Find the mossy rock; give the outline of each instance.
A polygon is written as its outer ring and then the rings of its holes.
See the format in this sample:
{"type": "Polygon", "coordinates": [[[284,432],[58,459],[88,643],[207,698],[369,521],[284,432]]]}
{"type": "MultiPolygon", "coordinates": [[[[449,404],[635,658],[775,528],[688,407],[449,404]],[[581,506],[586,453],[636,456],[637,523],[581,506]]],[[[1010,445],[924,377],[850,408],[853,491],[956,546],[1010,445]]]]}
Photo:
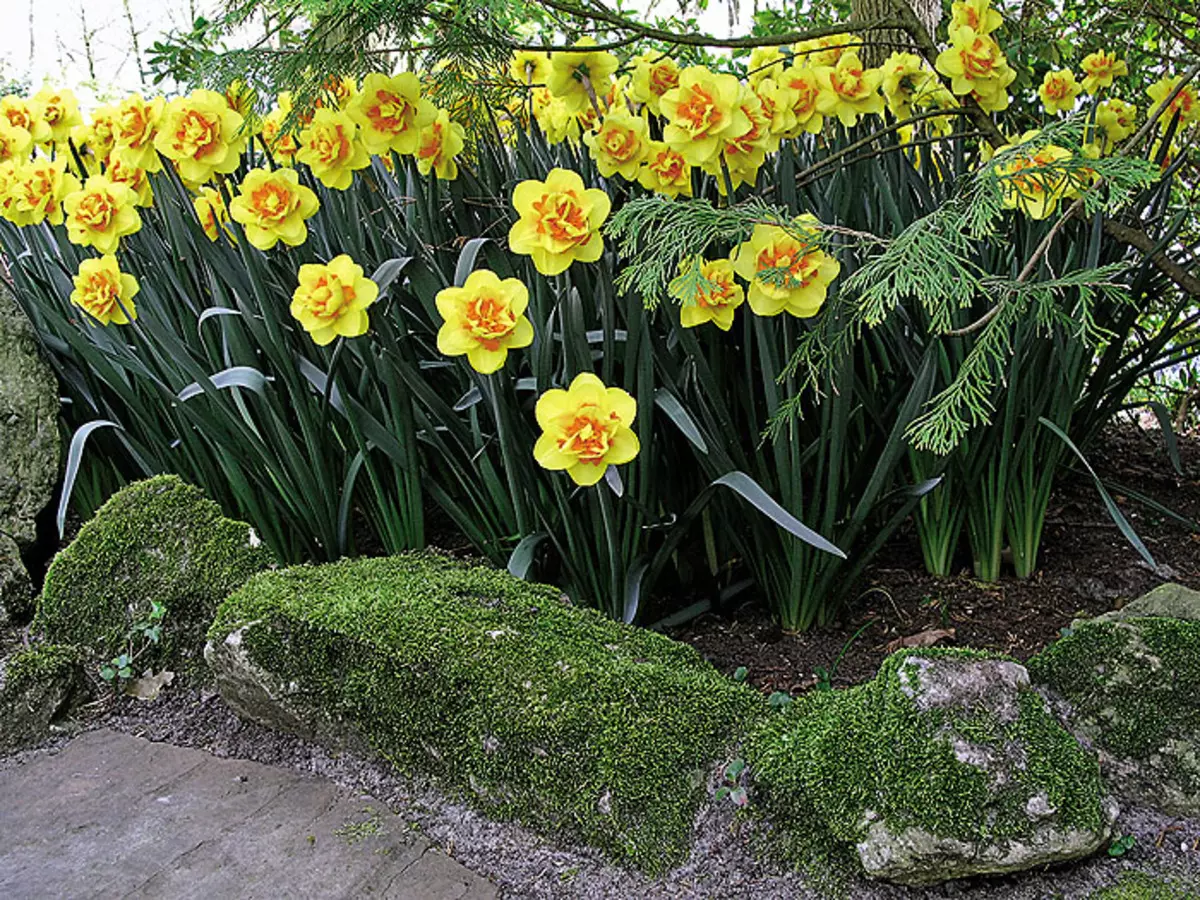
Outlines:
{"type": "Polygon", "coordinates": [[[1123,875],[1116,884],[1099,890],[1091,894],[1087,900],[1200,900],[1200,889],[1186,886],[1181,880],[1170,877],[1161,877],[1142,872],[1135,871],[1123,875]]]}
{"type": "Polygon", "coordinates": [[[1116,815],[1115,803],[1105,797],[1096,760],[1056,721],[1018,663],[1002,657],[963,650],[904,651],[888,658],[873,681],[846,690],[806,694],[748,736],[745,752],[755,788],[754,795],[781,830],[797,833],[796,847],[804,835],[823,830],[839,845],[853,848],[866,874],[914,886],[981,874],[999,874],[1089,855],[1105,843],[1116,815]]]}
{"type": "Polygon", "coordinates": [[[258,575],[221,605],[206,654],[224,698],[240,715],[341,747],[379,754],[405,772],[430,775],[495,818],[514,819],[550,835],[582,841],[655,872],[684,857],[709,773],[763,704],[758,694],[721,676],[690,647],[569,605],[557,590],[519,580],[503,572],[427,553],[286,569],[258,575]]]}
{"type": "Polygon", "coordinates": [[[130,628],[148,615],[154,601],[166,608],[161,641],[137,659],[137,667],[186,666],[199,661],[206,632],[221,601],[254,574],[272,563],[270,556],[247,524],[225,518],[217,505],[175,476],[165,475],[132,484],[114,494],[80,531],[75,540],[55,557],[47,573],[32,629],[52,642],[75,645],[85,650],[95,662],[105,662],[128,649],[130,628]]]}
{"type": "Polygon", "coordinates": [[[1113,613],[1077,623],[1060,639],[1028,663],[1031,676],[1067,702],[1062,713],[1076,735],[1099,752],[1104,776],[1117,796],[1183,817],[1200,817],[1200,619],[1173,618],[1162,615],[1138,615],[1145,612],[1187,613],[1196,595],[1176,586],[1165,586],[1113,613]]]}
{"type": "Polygon", "coordinates": [[[49,644],[37,644],[19,651],[7,660],[0,663],[0,755],[41,742],[49,733],[52,723],[60,719],[86,690],[86,680],[82,675],[80,651],[73,647],[49,644]]]}

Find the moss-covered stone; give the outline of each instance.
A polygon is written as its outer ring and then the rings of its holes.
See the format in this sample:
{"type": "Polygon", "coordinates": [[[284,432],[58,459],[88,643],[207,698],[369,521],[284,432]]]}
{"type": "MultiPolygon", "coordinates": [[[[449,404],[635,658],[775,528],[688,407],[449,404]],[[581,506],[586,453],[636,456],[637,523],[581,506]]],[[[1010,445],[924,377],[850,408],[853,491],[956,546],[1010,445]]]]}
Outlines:
{"type": "Polygon", "coordinates": [[[248,525],[225,518],[219,508],[198,489],[173,476],[160,476],[130,485],[113,495],[70,545],[56,556],[47,574],[32,629],[50,641],[80,646],[96,660],[105,661],[127,649],[132,625],[147,616],[154,601],[166,607],[162,641],[138,659],[138,666],[177,665],[199,657],[205,634],[221,600],[272,561],[248,525]]]}
{"type": "Polygon", "coordinates": [[[1180,880],[1175,878],[1155,876],[1147,873],[1134,871],[1123,875],[1116,884],[1092,893],[1088,900],[1200,900],[1200,889],[1189,887],[1180,880]]]}
{"type": "Polygon", "coordinates": [[[1103,773],[1117,795],[1182,816],[1200,816],[1200,621],[1155,616],[1141,617],[1131,614],[1144,607],[1137,601],[1125,610],[1073,625],[1071,631],[1028,663],[1031,676],[1068,702],[1067,719],[1073,732],[1100,752],[1103,773]]]}
{"type": "Polygon", "coordinates": [[[745,751],[758,796],[779,826],[807,832],[824,827],[837,842],[854,847],[867,874],[916,885],[976,874],[999,873],[1089,854],[1105,841],[1116,810],[1105,800],[1096,761],[1053,718],[1020,665],[1004,658],[962,650],[903,651],[887,659],[874,680],[847,690],[807,694],[749,736],[745,751]]]}
{"type": "Polygon", "coordinates": [[[506,573],[433,555],[410,555],[295,568],[259,575],[221,605],[206,653],[226,702],[252,718],[357,749],[370,748],[407,772],[430,774],[495,817],[516,819],[549,834],[575,838],[656,872],[682,857],[713,761],[736,740],[740,728],[763,708],[759,695],[718,675],[692,648],[568,605],[557,590],[517,580],[506,573]]]}
{"type": "Polygon", "coordinates": [[[52,723],[68,709],[84,688],[85,684],[80,667],[81,655],[74,647],[50,644],[37,644],[19,651],[0,665],[0,753],[5,753],[37,743],[46,737],[52,723]]]}

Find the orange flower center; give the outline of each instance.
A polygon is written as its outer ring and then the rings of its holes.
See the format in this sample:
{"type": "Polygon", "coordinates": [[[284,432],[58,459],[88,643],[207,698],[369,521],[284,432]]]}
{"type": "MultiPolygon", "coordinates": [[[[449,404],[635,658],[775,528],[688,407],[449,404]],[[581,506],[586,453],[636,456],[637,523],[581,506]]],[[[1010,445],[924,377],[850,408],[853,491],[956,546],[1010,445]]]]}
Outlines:
{"type": "Polygon", "coordinates": [[[964,70],[964,74],[971,79],[985,78],[991,76],[996,63],[995,57],[991,47],[982,38],[977,37],[970,47],[960,51],[960,56],[964,70]]]}
{"type": "Polygon", "coordinates": [[[679,80],[678,72],[669,65],[661,64],[652,66],[648,82],[651,92],[660,97],[667,91],[678,86],[679,80]]]}
{"type": "Polygon", "coordinates": [[[563,435],[558,441],[558,449],[563,453],[577,457],[580,461],[593,464],[602,464],[610,448],[619,423],[615,414],[610,414],[606,421],[598,407],[587,405],[580,407],[571,423],[563,430],[563,435]]]}
{"type": "Polygon", "coordinates": [[[1069,91],[1065,79],[1056,79],[1050,81],[1045,87],[1045,92],[1048,99],[1055,100],[1064,100],[1068,95],[1069,91]]]}
{"type": "Polygon", "coordinates": [[[725,307],[733,300],[734,286],[731,279],[717,274],[706,274],[705,276],[710,283],[707,288],[701,283],[696,295],[696,305],[702,308],[725,307]]]}
{"type": "Polygon", "coordinates": [[[130,108],[122,112],[119,123],[119,135],[131,148],[138,148],[149,139],[151,130],[145,112],[145,108],[130,108]]]}
{"type": "Polygon", "coordinates": [[[190,109],[183,113],[175,131],[175,148],[185,156],[194,159],[198,159],[210,154],[219,145],[220,123],[198,110],[190,109]]]}
{"type": "Polygon", "coordinates": [[[669,150],[663,150],[649,165],[663,182],[670,184],[681,180],[684,173],[685,160],[676,152],[669,150]]]}
{"type": "Polygon", "coordinates": [[[351,142],[346,137],[341,126],[320,129],[314,136],[310,145],[322,162],[328,165],[337,165],[351,156],[352,152],[351,142]]]}
{"type": "Polygon", "coordinates": [[[274,182],[267,182],[255,189],[251,195],[251,205],[260,220],[277,223],[286,218],[292,211],[295,203],[295,199],[290,189],[285,185],[274,182]]]}
{"type": "Polygon", "coordinates": [[[386,90],[378,90],[375,94],[375,103],[366,108],[366,114],[374,129],[381,132],[394,134],[404,131],[408,125],[408,120],[411,115],[411,106],[403,97],[386,90]]]}
{"type": "Polygon", "coordinates": [[[545,235],[554,241],[573,246],[584,243],[590,238],[590,224],[574,192],[549,193],[533,203],[533,208],[538,217],[537,230],[540,235],[545,235]]]}
{"type": "Polygon", "coordinates": [[[815,109],[816,102],[819,91],[818,85],[800,77],[791,80],[788,86],[797,92],[797,98],[792,108],[795,115],[802,120],[808,118],[815,109]]]}
{"type": "Polygon", "coordinates": [[[705,90],[698,86],[693,86],[689,91],[686,99],[677,106],[677,117],[684,122],[689,130],[696,134],[703,134],[720,125],[724,119],[723,115],[711,95],[705,90]]]}
{"type": "Polygon", "coordinates": [[[838,95],[851,100],[861,97],[865,92],[865,87],[863,83],[863,69],[854,67],[848,67],[840,69],[836,69],[830,74],[831,86],[838,95]]]}
{"type": "Polygon", "coordinates": [[[94,192],[86,195],[80,202],[75,211],[75,218],[81,224],[94,231],[104,231],[108,230],[116,213],[116,204],[114,198],[106,192],[94,192]]]}
{"type": "Polygon", "coordinates": [[[422,159],[435,159],[441,154],[443,139],[442,124],[434,122],[418,150],[418,157],[422,159]]]}
{"type": "Polygon", "coordinates": [[[355,298],[356,294],[352,286],[342,284],[335,275],[323,274],[309,291],[306,300],[308,308],[315,317],[325,319],[337,319],[355,298]]]}
{"type": "Polygon", "coordinates": [[[501,298],[484,294],[468,300],[464,314],[464,319],[471,334],[478,339],[480,345],[491,352],[499,349],[501,340],[512,332],[516,326],[516,319],[508,302],[501,298]]]}
{"type": "Polygon", "coordinates": [[[83,304],[86,310],[97,318],[105,318],[115,309],[120,293],[119,286],[107,271],[99,271],[90,276],[82,293],[83,304]]]}
{"type": "Polygon", "coordinates": [[[602,135],[602,141],[605,152],[614,159],[621,161],[627,161],[635,155],[638,145],[637,137],[632,130],[617,128],[605,128],[602,135]]]}
{"type": "Polygon", "coordinates": [[[785,290],[794,290],[807,287],[817,271],[817,263],[802,245],[790,241],[771,245],[761,251],[756,258],[758,273],[767,270],[786,270],[788,274],[787,283],[782,284],[772,281],[765,282],[770,286],[785,290]]]}

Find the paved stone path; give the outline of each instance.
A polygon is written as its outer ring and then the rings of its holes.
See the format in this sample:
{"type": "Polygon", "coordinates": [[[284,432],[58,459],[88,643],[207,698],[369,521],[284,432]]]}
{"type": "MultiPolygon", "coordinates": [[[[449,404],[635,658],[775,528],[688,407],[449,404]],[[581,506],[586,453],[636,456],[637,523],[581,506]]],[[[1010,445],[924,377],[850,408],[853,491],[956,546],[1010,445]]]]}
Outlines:
{"type": "Polygon", "coordinates": [[[189,898],[250,900],[288,898],[393,898],[397,900],[488,900],[497,896],[494,886],[436,849],[378,802],[340,787],[328,780],[242,760],[219,759],[201,751],[154,743],[108,729],[83,734],[58,751],[0,772],[0,898],[189,898]]]}

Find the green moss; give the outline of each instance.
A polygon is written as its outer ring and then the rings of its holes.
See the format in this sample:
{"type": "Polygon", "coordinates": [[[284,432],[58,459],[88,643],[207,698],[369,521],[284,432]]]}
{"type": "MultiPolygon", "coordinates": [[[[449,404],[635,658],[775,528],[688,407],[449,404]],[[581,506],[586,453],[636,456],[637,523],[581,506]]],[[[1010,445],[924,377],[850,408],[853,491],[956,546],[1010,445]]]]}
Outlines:
{"type": "Polygon", "coordinates": [[[764,708],[757,694],[720,676],[692,648],[568,605],[557,590],[513,579],[509,574],[430,555],[415,554],[259,574],[223,604],[209,636],[216,643],[245,625],[240,644],[250,659],[332,715],[350,720],[382,755],[405,771],[431,774],[496,817],[516,819],[549,833],[573,837],[655,872],[684,856],[706,777],[716,757],[736,740],[740,727],[764,708]]]}
{"type": "Polygon", "coordinates": [[[1170,878],[1161,878],[1142,872],[1134,872],[1126,873],[1115,885],[1100,890],[1090,895],[1089,900],[1200,900],[1200,891],[1188,887],[1181,881],[1170,878]]]}
{"type": "Polygon", "coordinates": [[[855,843],[865,837],[868,809],[897,831],[913,826],[935,835],[967,841],[988,841],[1029,834],[1032,827],[1024,809],[1029,798],[1044,791],[1062,826],[1099,830],[1102,818],[1099,766],[1051,716],[1036,691],[1024,690],[1017,695],[1021,715],[1004,724],[985,711],[937,710],[919,711],[904,689],[900,670],[910,658],[997,659],[992,655],[960,650],[925,650],[898,653],[888,658],[873,681],[843,691],[817,692],[801,698],[749,736],[745,753],[761,797],[779,820],[810,829],[814,821],[822,823],[837,841],[855,843]],[[980,746],[1001,748],[1014,743],[1024,749],[1024,764],[1008,767],[1016,775],[1006,787],[996,788],[981,768],[959,761],[946,735],[949,731],[980,746]]]}
{"type": "MultiPolygon", "coordinates": [[[[1053,688],[1071,702],[1078,717],[1094,724],[1094,738],[1101,747],[1118,756],[1143,760],[1172,740],[1194,741],[1200,730],[1200,622],[1165,618],[1136,618],[1125,621],[1094,620],[1082,624],[1028,663],[1031,676],[1053,688]]],[[[1181,770],[1178,774],[1192,782],[1184,789],[1200,791],[1200,778],[1181,770]]]]}
{"type": "Polygon", "coordinates": [[[7,661],[4,693],[9,696],[16,696],[39,684],[59,678],[73,678],[75,669],[80,664],[82,655],[74,646],[42,643],[30,646],[19,651],[7,661]]]}
{"type": "Polygon", "coordinates": [[[33,628],[51,641],[77,645],[101,661],[125,650],[131,625],[148,614],[153,600],[167,609],[159,652],[143,657],[138,663],[177,661],[188,654],[197,655],[205,632],[221,600],[272,561],[264,547],[251,546],[249,525],[224,518],[218,506],[175,476],[160,476],[131,485],[116,493],[80,531],[73,543],[57,555],[47,573],[33,628]]]}

